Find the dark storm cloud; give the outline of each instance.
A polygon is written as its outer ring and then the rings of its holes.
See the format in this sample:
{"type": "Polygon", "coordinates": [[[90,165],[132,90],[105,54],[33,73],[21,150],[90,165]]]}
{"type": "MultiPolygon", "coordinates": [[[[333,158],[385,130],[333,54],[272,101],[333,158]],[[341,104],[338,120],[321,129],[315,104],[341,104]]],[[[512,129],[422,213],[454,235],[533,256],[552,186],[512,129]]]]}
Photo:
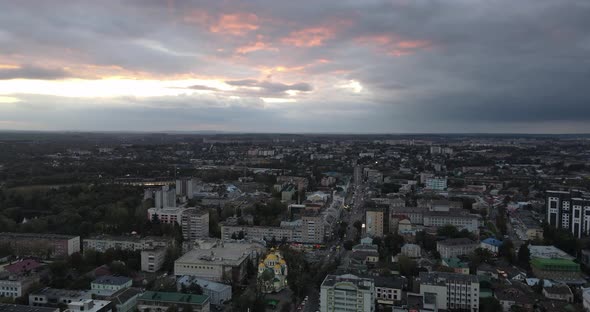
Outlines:
{"type": "MultiPolygon", "coordinates": [[[[200,85],[188,89],[217,92],[223,96],[234,95],[247,97],[254,109],[246,109],[242,106],[217,107],[223,99],[207,98],[212,103],[200,112],[216,123],[223,123],[223,114],[205,114],[207,110],[226,113],[237,111],[244,121],[240,126],[261,127],[250,114],[266,114],[255,97],[282,97],[290,90],[299,91],[306,96],[294,106],[315,111],[341,113],[341,126],[334,124],[330,126],[357,131],[369,129],[422,132],[421,125],[437,125],[428,131],[468,128],[472,131],[493,129],[493,124],[511,128],[518,123],[527,124],[526,129],[541,129],[546,122],[559,121],[565,130],[569,122],[576,125],[590,120],[590,31],[590,0],[553,0],[491,1],[475,0],[311,1],[281,2],[264,0],[226,1],[151,0],[86,2],[65,0],[43,1],[0,1],[0,66],[6,58],[13,64],[56,64],[73,68],[67,72],[23,66],[18,70],[8,68],[0,69],[0,79],[24,78],[55,79],[76,75],[75,67],[83,66],[116,67],[132,73],[138,72],[164,79],[177,75],[211,76],[237,88],[231,92],[200,85]],[[362,85],[363,92],[350,97],[338,86],[352,79],[362,85]],[[341,111],[342,102],[349,109],[341,111]],[[362,111],[364,119],[356,119],[362,111]]],[[[310,114],[298,115],[288,106],[272,112],[272,117],[283,123],[302,124],[310,114]]],[[[175,114],[173,108],[182,111],[177,102],[167,113],[170,119],[183,117],[187,113],[175,114]]],[[[309,129],[318,129],[322,120],[313,120],[309,129]]],[[[186,99],[158,102],[164,106],[186,99]]],[[[140,121],[136,121],[137,128],[145,125],[140,121]]],[[[86,78],[89,73],[85,72],[78,75],[86,78]]]]}
{"type": "Polygon", "coordinates": [[[31,79],[48,80],[59,79],[64,78],[69,76],[70,74],[62,69],[54,68],[44,68],[31,65],[24,65],[19,67],[13,68],[0,68],[0,80],[19,79],[31,79]]]}

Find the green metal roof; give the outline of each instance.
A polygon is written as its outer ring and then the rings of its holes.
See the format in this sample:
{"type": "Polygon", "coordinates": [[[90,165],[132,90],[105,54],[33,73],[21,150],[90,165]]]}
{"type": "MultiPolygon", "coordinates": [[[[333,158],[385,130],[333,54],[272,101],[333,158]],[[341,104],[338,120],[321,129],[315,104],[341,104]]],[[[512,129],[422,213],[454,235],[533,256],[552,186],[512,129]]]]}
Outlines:
{"type": "Polygon", "coordinates": [[[446,263],[448,267],[455,268],[468,268],[468,264],[455,257],[451,258],[445,258],[443,259],[444,263],[446,263]]]}
{"type": "Polygon", "coordinates": [[[146,291],[138,297],[138,300],[151,301],[155,301],[168,302],[182,304],[203,304],[208,301],[209,297],[204,295],[187,294],[174,292],[164,292],[146,291]]]}
{"type": "Polygon", "coordinates": [[[535,258],[530,261],[532,266],[538,269],[546,270],[563,271],[580,271],[580,265],[576,263],[571,260],[563,259],[551,259],[539,258],[535,258]]]}

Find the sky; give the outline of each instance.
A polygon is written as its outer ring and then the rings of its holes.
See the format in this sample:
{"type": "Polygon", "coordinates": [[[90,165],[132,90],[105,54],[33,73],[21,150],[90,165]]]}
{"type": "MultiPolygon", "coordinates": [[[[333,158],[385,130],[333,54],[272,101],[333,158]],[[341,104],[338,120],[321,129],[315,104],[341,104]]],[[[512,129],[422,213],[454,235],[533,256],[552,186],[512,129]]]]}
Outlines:
{"type": "Polygon", "coordinates": [[[590,0],[325,0],[269,1],[107,0],[95,1],[73,0],[0,0],[0,129],[28,130],[133,131],[192,131],[374,133],[590,133],[590,0]]]}

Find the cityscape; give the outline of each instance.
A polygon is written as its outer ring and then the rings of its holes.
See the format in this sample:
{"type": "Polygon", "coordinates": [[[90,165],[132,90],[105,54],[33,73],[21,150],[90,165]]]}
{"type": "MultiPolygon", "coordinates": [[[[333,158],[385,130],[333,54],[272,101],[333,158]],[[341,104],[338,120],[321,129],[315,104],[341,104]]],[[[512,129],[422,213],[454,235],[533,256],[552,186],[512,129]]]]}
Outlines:
{"type": "Polygon", "coordinates": [[[590,306],[590,212],[589,173],[590,137],[577,135],[363,135],[63,133],[4,132],[0,157],[0,249],[1,253],[0,310],[21,312],[86,311],[401,311],[583,311],[590,306]]]}
{"type": "Polygon", "coordinates": [[[590,312],[590,0],[309,0],[287,1],[257,0],[210,1],[202,0],[0,0],[0,312],[590,312]]]}

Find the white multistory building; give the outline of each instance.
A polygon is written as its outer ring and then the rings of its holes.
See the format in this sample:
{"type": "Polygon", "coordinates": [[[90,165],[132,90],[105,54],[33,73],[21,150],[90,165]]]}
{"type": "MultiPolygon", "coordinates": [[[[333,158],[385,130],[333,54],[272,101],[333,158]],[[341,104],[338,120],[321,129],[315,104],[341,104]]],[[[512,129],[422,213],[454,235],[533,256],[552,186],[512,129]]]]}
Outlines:
{"type": "Polygon", "coordinates": [[[343,275],[327,275],[321,286],[320,297],[320,312],[342,311],[359,312],[371,312],[375,311],[375,285],[373,279],[359,277],[349,274],[343,275]]]}
{"type": "Polygon", "coordinates": [[[435,297],[436,310],[456,310],[477,312],[479,308],[479,282],[476,276],[456,273],[434,272],[421,272],[419,276],[420,288],[420,295],[427,297],[435,297]]]}

